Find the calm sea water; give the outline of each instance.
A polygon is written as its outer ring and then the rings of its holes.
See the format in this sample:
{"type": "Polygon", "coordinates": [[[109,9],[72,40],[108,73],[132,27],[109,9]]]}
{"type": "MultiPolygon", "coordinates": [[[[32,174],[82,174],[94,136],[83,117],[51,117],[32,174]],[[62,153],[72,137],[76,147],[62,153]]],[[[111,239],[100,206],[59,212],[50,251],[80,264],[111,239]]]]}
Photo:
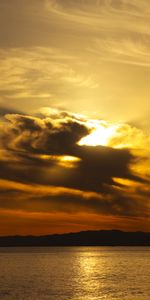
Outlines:
{"type": "Polygon", "coordinates": [[[135,300],[150,300],[150,247],[68,247],[42,248],[0,248],[0,300],[96,300],[100,299],[115,300],[135,300]]]}

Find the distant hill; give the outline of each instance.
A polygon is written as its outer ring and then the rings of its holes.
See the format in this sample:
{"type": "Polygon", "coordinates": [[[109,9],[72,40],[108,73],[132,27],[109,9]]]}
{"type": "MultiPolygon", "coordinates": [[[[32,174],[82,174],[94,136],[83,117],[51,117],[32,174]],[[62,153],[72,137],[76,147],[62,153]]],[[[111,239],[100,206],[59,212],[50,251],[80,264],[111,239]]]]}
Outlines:
{"type": "Polygon", "coordinates": [[[127,232],[116,230],[101,230],[99,231],[84,231],[76,233],[57,234],[42,236],[14,236],[0,237],[0,247],[21,246],[150,246],[150,232],[127,232]]]}

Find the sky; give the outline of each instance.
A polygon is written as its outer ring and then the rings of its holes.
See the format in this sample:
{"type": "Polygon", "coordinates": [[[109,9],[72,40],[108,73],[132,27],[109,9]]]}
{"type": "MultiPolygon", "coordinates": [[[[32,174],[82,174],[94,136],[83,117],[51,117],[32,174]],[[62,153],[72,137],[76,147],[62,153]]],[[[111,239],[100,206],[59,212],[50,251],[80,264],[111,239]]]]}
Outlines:
{"type": "Polygon", "coordinates": [[[150,0],[10,0],[0,0],[0,235],[29,234],[41,235],[51,233],[74,232],[84,230],[115,229],[130,231],[150,231],[150,99],[150,0]]]}

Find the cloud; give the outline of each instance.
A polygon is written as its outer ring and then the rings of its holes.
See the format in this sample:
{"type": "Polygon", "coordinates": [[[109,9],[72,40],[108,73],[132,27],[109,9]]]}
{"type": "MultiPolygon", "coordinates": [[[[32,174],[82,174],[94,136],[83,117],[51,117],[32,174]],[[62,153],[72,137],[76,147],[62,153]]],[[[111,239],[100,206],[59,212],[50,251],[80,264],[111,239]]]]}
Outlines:
{"type": "MultiPolygon", "coordinates": [[[[140,24],[134,23],[131,30],[138,30],[139,26],[143,23],[143,28],[142,26],[143,31],[148,31],[146,26],[144,26],[144,22],[145,16],[149,17],[147,16],[150,9],[149,1],[146,0],[142,2],[139,0],[135,0],[132,4],[129,0],[123,1],[124,0],[114,1],[103,0],[99,1],[78,1],[72,0],[70,1],[66,0],[62,2],[61,0],[46,0],[45,2],[48,10],[56,15],[65,19],[71,22],[73,22],[87,25],[91,25],[95,31],[95,25],[101,25],[101,30],[107,29],[106,30],[110,29],[111,24],[112,25],[111,29],[115,29],[119,23],[120,27],[119,30],[123,30],[125,25],[127,29],[131,29],[130,26],[132,19],[136,20],[139,19],[140,24]],[[109,20],[107,23],[106,20],[109,16],[109,20]],[[101,16],[101,18],[98,17],[101,16]]],[[[147,17],[146,22],[150,22],[147,17]]]]}
{"type": "Polygon", "coordinates": [[[28,150],[33,153],[48,154],[72,154],[73,149],[72,149],[75,145],[83,136],[88,134],[89,132],[88,128],[75,119],[68,118],[66,114],[66,121],[61,116],[60,120],[58,114],[58,121],[50,118],[43,119],[39,119],[39,118],[21,115],[16,115],[10,114],[5,116],[11,123],[8,130],[8,137],[6,133],[2,138],[4,143],[7,148],[6,143],[11,150],[16,149],[25,151],[28,150]]]}
{"type": "Polygon", "coordinates": [[[149,107],[149,85],[148,81],[149,75],[149,55],[150,51],[149,36],[150,22],[149,18],[150,4],[148,0],[136,0],[132,2],[127,0],[111,1],[102,0],[98,1],[77,1],[73,0],[69,1],[50,0],[44,1],[28,1],[22,0],[20,5],[17,0],[0,2],[0,42],[1,46],[0,51],[0,101],[5,107],[5,102],[21,111],[22,107],[29,114],[42,106],[56,105],[78,112],[78,106],[83,114],[85,110],[92,117],[94,113],[98,116],[100,110],[103,117],[108,119],[128,121],[133,118],[142,118],[149,120],[149,115],[145,118],[149,107]],[[125,120],[128,115],[129,120],[125,120]]]}
{"type": "Polygon", "coordinates": [[[78,59],[76,56],[63,53],[57,48],[47,47],[10,48],[0,48],[0,71],[2,75],[0,79],[0,93],[2,101],[6,99],[10,101],[15,99],[15,102],[20,99],[28,101],[28,99],[35,101],[35,99],[48,101],[54,95],[63,90],[65,85],[66,90],[72,88],[85,88],[92,89],[97,87],[95,80],[92,75],[86,74],[79,70],[76,66],[78,59]],[[59,81],[59,88],[56,89],[56,85],[57,87],[59,81]]]}
{"type": "Polygon", "coordinates": [[[149,60],[150,62],[150,57],[149,53],[150,47],[149,39],[147,39],[147,37],[140,36],[138,37],[133,35],[129,36],[125,36],[119,35],[119,36],[112,38],[107,38],[103,39],[103,37],[99,39],[93,40],[93,44],[90,50],[93,54],[98,55],[100,52],[100,60],[105,60],[118,63],[131,65],[141,67],[149,67],[150,65],[149,60]]]}
{"type": "Polygon", "coordinates": [[[75,223],[75,215],[79,214],[76,222],[83,225],[82,217],[88,225],[91,216],[93,224],[110,224],[119,224],[128,223],[135,228],[133,224],[144,224],[141,218],[145,218],[148,225],[149,201],[149,148],[150,144],[149,129],[149,69],[150,45],[149,40],[150,14],[150,0],[144,0],[42,0],[4,0],[0,0],[0,141],[0,170],[1,186],[0,195],[1,207],[5,206],[10,217],[12,208],[14,214],[13,221],[19,213],[23,218],[24,214],[42,220],[52,218],[54,223],[54,213],[58,224],[72,224],[70,213],[75,223]],[[93,148],[91,144],[84,143],[82,139],[94,133],[93,144],[97,145],[93,148]],[[43,189],[51,188],[51,192],[43,194],[43,189]],[[52,189],[61,191],[56,195],[52,194],[52,189]],[[90,200],[85,197],[85,193],[91,193],[90,200]],[[7,187],[4,192],[3,186],[7,181],[7,187]],[[61,223],[57,216],[63,215],[61,223]],[[64,195],[63,187],[68,190],[64,195]],[[86,118],[83,114],[89,115],[90,119],[86,118]],[[131,218],[138,218],[134,223],[131,218]],[[18,185],[23,183],[22,190],[18,185]],[[55,110],[54,107],[61,109],[61,111],[55,110]],[[102,120],[98,120],[100,113],[102,120]],[[46,209],[48,214],[46,218],[46,209]]]}
{"type": "Polygon", "coordinates": [[[128,149],[119,149],[103,146],[80,146],[77,142],[90,133],[91,129],[86,117],[62,111],[47,109],[48,115],[39,117],[17,114],[6,114],[5,126],[1,125],[1,149],[0,172],[0,191],[1,189],[0,203],[1,209],[10,210],[27,211],[30,213],[51,213],[78,214],[82,213],[122,217],[148,218],[149,212],[147,199],[148,195],[148,179],[140,174],[132,171],[132,165],[136,165],[137,157],[128,149]],[[125,182],[129,182],[128,186],[125,182]]]}
{"type": "Polygon", "coordinates": [[[128,188],[128,192],[124,186],[120,187],[114,187],[106,186],[107,192],[103,193],[99,193],[79,190],[75,189],[60,187],[30,184],[23,184],[6,180],[0,180],[1,197],[0,200],[0,208],[5,210],[22,211],[32,213],[52,213],[56,214],[59,213],[72,214],[72,215],[80,213],[92,214],[108,216],[121,217],[149,218],[150,209],[145,200],[145,195],[143,192],[137,193],[138,189],[140,189],[140,184],[136,184],[135,187],[134,194],[132,188],[128,188]]]}
{"type": "MultiPolygon", "coordinates": [[[[90,133],[90,130],[87,125],[87,123],[70,114],[61,112],[56,116],[50,117],[39,119],[41,118],[15,114],[6,115],[6,118],[9,122],[8,127],[4,126],[4,134],[2,131],[1,136],[2,146],[5,151],[13,153],[18,156],[24,165],[23,171],[24,175],[22,178],[21,173],[21,169],[16,166],[14,168],[22,180],[27,177],[25,175],[28,170],[27,166],[29,166],[30,172],[29,178],[31,181],[31,174],[34,179],[34,170],[31,172],[32,165],[35,169],[41,168],[41,162],[46,154],[46,163],[49,167],[57,165],[59,175],[55,177],[51,178],[52,184],[60,184],[79,189],[87,190],[100,191],[102,183],[112,183],[112,178],[115,177],[125,178],[139,180],[138,176],[133,175],[130,170],[130,165],[134,162],[135,158],[128,149],[115,149],[108,147],[96,146],[98,147],[86,146],[79,146],[78,143],[82,138],[90,133]],[[57,156],[68,156],[77,158],[78,162],[73,169],[62,168],[58,162],[57,156]],[[64,172],[64,177],[60,174],[64,172]]],[[[5,167],[5,163],[3,163],[3,174],[9,176],[11,172],[8,172],[9,164],[5,167]],[[4,168],[6,168],[6,172],[4,172],[4,168]]],[[[9,168],[12,169],[12,163],[9,168]]],[[[13,169],[11,173],[15,173],[13,169]]]]}

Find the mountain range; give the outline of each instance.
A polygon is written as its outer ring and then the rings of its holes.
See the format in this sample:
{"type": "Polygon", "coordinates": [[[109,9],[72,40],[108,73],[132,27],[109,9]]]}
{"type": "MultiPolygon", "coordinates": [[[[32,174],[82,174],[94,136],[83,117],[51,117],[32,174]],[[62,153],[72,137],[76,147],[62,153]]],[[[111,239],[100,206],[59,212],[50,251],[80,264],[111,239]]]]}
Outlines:
{"type": "Polygon", "coordinates": [[[98,231],[83,231],[74,233],[56,234],[41,236],[0,236],[0,247],[5,247],[28,246],[83,246],[150,246],[150,232],[127,232],[116,230],[102,230],[98,231]]]}

